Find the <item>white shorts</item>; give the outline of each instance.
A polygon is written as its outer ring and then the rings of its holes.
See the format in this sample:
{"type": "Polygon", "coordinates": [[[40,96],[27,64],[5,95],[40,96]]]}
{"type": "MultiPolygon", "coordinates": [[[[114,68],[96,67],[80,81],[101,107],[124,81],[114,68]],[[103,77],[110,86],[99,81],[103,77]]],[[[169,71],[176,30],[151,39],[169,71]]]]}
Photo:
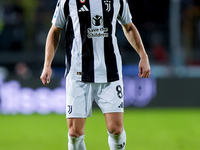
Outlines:
{"type": "Polygon", "coordinates": [[[96,100],[95,101],[102,111],[104,113],[120,112],[124,112],[124,108],[123,89],[123,82],[124,81],[120,80],[114,82],[104,83],[95,83],[83,82],[67,77],[66,80],[66,118],[82,118],[91,117],[92,113],[92,104],[94,100],[96,100]]]}

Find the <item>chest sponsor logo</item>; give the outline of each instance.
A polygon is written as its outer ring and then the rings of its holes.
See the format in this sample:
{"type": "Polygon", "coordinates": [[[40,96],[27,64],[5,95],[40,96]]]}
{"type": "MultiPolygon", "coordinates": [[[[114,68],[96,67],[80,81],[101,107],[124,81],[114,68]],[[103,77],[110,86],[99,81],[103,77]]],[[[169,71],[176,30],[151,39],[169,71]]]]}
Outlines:
{"type": "Polygon", "coordinates": [[[95,28],[88,28],[87,31],[87,37],[90,38],[94,38],[107,37],[109,36],[108,32],[108,28],[102,27],[103,21],[103,17],[98,15],[94,16],[92,19],[92,23],[94,27],[95,28]]]}
{"type": "Polygon", "coordinates": [[[103,17],[98,15],[97,15],[93,17],[92,20],[92,24],[95,26],[100,26],[103,22],[103,17]]]}

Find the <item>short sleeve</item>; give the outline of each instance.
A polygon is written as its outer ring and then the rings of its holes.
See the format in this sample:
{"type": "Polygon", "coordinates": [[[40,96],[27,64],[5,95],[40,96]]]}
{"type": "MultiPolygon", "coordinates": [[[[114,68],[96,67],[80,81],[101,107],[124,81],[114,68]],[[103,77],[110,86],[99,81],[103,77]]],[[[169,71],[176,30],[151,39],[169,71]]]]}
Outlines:
{"type": "Polygon", "coordinates": [[[120,10],[118,16],[118,20],[120,24],[124,25],[128,24],[132,22],[132,16],[130,12],[129,6],[127,0],[120,0],[121,5],[120,10]]]}
{"type": "Polygon", "coordinates": [[[66,18],[65,9],[64,11],[65,7],[64,9],[65,1],[67,0],[58,0],[54,14],[52,20],[52,24],[56,26],[56,27],[63,28],[65,25],[67,20],[66,18]]]}

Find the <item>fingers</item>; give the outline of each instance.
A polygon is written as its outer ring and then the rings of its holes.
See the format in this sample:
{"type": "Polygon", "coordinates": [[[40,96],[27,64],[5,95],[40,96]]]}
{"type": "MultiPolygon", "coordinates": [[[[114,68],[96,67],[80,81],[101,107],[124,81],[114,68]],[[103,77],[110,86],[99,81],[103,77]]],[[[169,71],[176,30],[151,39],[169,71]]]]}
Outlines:
{"type": "Polygon", "coordinates": [[[144,69],[141,67],[140,67],[138,76],[142,78],[148,78],[150,75],[150,69],[144,69]]]}
{"type": "Polygon", "coordinates": [[[46,85],[50,83],[50,78],[47,74],[47,76],[41,76],[40,78],[43,84],[46,85]]]}
{"type": "Polygon", "coordinates": [[[142,67],[139,67],[139,72],[138,76],[141,77],[142,77],[143,71],[142,72],[142,67]]]}
{"type": "Polygon", "coordinates": [[[45,85],[50,83],[50,75],[47,75],[45,79],[45,85]]]}
{"type": "Polygon", "coordinates": [[[150,75],[150,70],[148,70],[144,72],[142,76],[142,78],[148,78],[150,75]]]}
{"type": "Polygon", "coordinates": [[[48,84],[49,80],[48,79],[48,75],[41,75],[40,80],[41,78],[41,80],[44,85],[48,84]]]}
{"type": "Polygon", "coordinates": [[[51,73],[52,72],[45,73],[44,71],[40,77],[41,80],[44,85],[46,85],[50,83],[51,73]]]}
{"type": "Polygon", "coordinates": [[[141,59],[139,63],[139,72],[138,76],[142,78],[148,78],[150,75],[150,69],[151,71],[149,62],[148,57],[146,59],[142,58],[141,59]]]}

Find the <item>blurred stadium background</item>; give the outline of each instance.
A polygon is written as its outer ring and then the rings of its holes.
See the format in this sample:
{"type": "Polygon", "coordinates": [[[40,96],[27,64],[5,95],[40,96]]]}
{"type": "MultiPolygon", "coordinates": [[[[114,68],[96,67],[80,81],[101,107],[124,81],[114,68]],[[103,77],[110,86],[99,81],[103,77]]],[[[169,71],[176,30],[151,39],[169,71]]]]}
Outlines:
{"type": "MultiPolygon", "coordinates": [[[[137,77],[139,60],[138,56],[128,43],[124,36],[120,26],[117,33],[123,62],[125,105],[127,112],[125,115],[125,122],[127,129],[128,144],[126,149],[149,150],[200,150],[200,146],[197,144],[200,138],[200,132],[199,128],[200,124],[200,60],[200,0],[140,0],[138,1],[128,0],[134,23],[137,27],[140,33],[150,60],[152,71],[149,79],[141,79],[137,77]]],[[[33,149],[43,150],[46,149],[59,150],[66,149],[66,134],[67,132],[65,118],[65,81],[63,77],[64,71],[64,35],[61,39],[60,44],[53,63],[53,74],[51,84],[47,86],[43,86],[39,78],[43,67],[44,51],[45,40],[50,26],[57,0],[0,0],[0,150],[33,149]]],[[[86,140],[89,149],[108,149],[105,124],[98,108],[94,110],[94,117],[88,119],[86,130],[89,134],[86,140]],[[93,138],[88,137],[95,137],[96,128],[103,128],[98,132],[102,137],[99,143],[93,138]]]]}

